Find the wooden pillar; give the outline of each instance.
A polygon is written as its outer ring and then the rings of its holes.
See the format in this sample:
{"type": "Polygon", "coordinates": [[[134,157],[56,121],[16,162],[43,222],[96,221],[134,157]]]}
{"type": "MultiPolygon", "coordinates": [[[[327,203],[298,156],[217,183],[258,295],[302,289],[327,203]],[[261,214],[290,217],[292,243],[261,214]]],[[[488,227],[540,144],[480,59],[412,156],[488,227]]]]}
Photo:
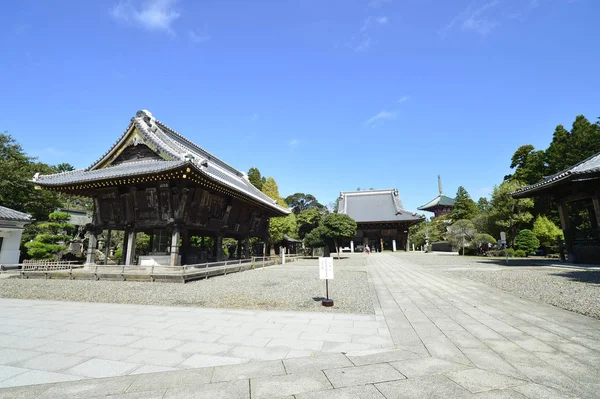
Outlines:
{"type": "Polygon", "coordinates": [[[148,233],[149,237],[149,248],[150,252],[154,252],[154,230],[153,230],[148,233]]]}
{"type": "Polygon", "coordinates": [[[96,231],[92,231],[89,236],[88,251],[87,250],[86,264],[95,264],[95,252],[97,245],[97,235],[96,231]]]}
{"type": "Polygon", "coordinates": [[[600,198],[598,194],[595,194],[592,198],[593,205],[596,221],[596,229],[599,234],[600,232],[600,198]]]}
{"type": "Polygon", "coordinates": [[[242,239],[238,239],[237,242],[237,258],[240,259],[242,258],[242,239]]]}
{"type": "Polygon", "coordinates": [[[380,238],[380,252],[383,252],[384,247],[384,243],[383,238],[380,238]]]}
{"type": "Polygon", "coordinates": [[[573,249],[573,243],[574,245],[572,234],[571,236],[570,222],[568,214],[568,209],[566,203],[561,201],[558,206],[560,220],[564,235],[565,239],[567,255],[567,261],[571,263],[575,261],[575,255],[573,249]]]}
{"type": "Polygon", "coordinates": [[[223,250],[222,246],[223,238],[223,234],[220,232],[216,234],[215,239],[215,252],[216,260],[219,261],[223,260],[223,250]]]}
{"type": "Polygon", "coordinates": [[[121,260],[122,264],[126,264],[125,260],[126,258],[127,251],[128,245],[128,234],[127,230],[124,230],[124,235],[122,249],[122,256],[123,258],[121,260]]]}
{"type": "Polygon", "coordinates": [[[173,266],[178,266],[179,264],[179,246],[180,234],[179,229],[175,228],[172,233],[172,237],[170,251],[170,265],[173,266]]]}
{"type": "Polygon", "coordinates": [[[181,260],[181,264],[183,265],[188,264],[189,251],[190,245],[190,241],[189,230],[185,229],[181,231],[181,242],[182,244],[180,248],[181,260]]]}
{"type": "Polygon", "coordinates": [[[127,234],[127,250],[125,258],[125,265],[132,265],[135,260],[135,255],[136,237],[136,233],[134,229],[131,229],[127,234]]]}
{"type": "Polygon", "coordinates": [[[110,254],[111,236],[111,229],[108,229],[107,233],[106,244],[105,253],[104,264],[107,265],[108,263],[108,259],[110,254]]]}
{"type": "Polygon", "coordinates": [[[250,258],[250,238],[247,236],[244,240],[244,258],[246,259],[250,258]]]}

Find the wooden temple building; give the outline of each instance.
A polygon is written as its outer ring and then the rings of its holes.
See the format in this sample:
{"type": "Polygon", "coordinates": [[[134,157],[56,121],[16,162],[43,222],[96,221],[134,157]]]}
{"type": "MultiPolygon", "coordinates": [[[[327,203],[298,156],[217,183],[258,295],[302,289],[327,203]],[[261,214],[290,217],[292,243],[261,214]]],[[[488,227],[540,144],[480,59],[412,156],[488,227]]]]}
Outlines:
{"type": "Polygon", "coordinates": [[[543,181],[523,188],[513,194],[513,198],[527,198],[544,196],[553,198],[558,205],[559,215],[564,236],[568,261],[572,263],[591,263],[600,264],[600,152],[593,156],[563,171],[547,177],[543,181]],[[591,229],[579,229],[572,223],[573,215],[569,215],[569,209],[574,205],[573,209],[586,209],[591,223],[591,229]]]}
{"type": "Polygon", "coordinates": [[[392,250],[408,250],[408,227],[421,222],[426,218],[422,215],[404,210],[397,189],[390,189],[386,190],[377,190],[346,192],[340,192],[338,213],[347,214],[358,223],[356,236],[348,243],[352,253],[357,245],[369,245],[372,251],[392,250]]]}
{"type": "Polygon", "coordinates": [[[135,264],[136,233],[141,232],[150,235],[150,253],[140,257],[139,263],[150,265],[180,265],[223,260],[222,238],[238,239],[237,258],[250,257],[249,237],[267,238],[270,217],[288,215],[290,211],[282,207],[251,184],[246,175],[204,150],[158,120],[149,111],[141,110],[135,115],[121,136],[111,148],[88,168],[50,175],[35,175],[34,182],[42,188],[68,194],[91,197],[94,203],[93,219],[91,224],[87,263],[94,263],[98,234],[108,230],[106,246],[110,244],[110,231],[121,230],[125,232],[123,247],[124,264],[135,264]],[[189,240],[193,236],[202,237],[202,246],[191,247],[189,240]],[[204,237],[213,237],[214,246],[208,249],[204,244],[204,237]]]}
{"type": "Polygon", "coordinates": [[[438,174],[438,183],[439,195],[435,198],[426,204],[416,209],[435,213],[434,214],[434,218],[445,215],[451,213],[454,205],[454,199],[447,196],[443,194],[442,184],[440,176],[438,174]]]}

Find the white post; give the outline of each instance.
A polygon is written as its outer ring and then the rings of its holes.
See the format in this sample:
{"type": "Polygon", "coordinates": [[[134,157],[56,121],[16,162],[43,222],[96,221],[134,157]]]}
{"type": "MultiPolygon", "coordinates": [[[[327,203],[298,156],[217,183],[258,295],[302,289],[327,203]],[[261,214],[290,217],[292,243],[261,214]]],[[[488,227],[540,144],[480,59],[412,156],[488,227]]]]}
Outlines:
{"type": "Polygon", "coordinates": [[[132,265],[134,261],[135,253],[136,234],[134,230],[133,230],[128,233],[127,252],[125,261],[125,265],[132,265]]]}
{"type": "Polygon", "coordinates": [[[415,246],[413,242],[412,247],[412,251],[415,252],[415,246]]]}
{"type": "Polygon", "coordinates": [[[174,229],[172,233],[172,240],[170,250],[170,266],[179,266],[179,247],[180,233],[178,229],[174,229]]]}
{"type": "Polygon", "coordinates": [[[354,253],[354,243],[352,239],[350,242],[350,245],[351,253],[354,253]]]}
{"type": "Polygon", "coordinates": [[[285,251],[284,247],[280,247],[280,251],[282,263],[282,265],[285,264],[285,251]]]}
{"type": "Polygon", "coordinates": [[[396,252],[396,242],[395,238],[392,242],[392,248],[393,252],[396,252]]]}
{"type": "Polygon", "coordinates": [[[97,236],[95,232],[91,232],[89,237],[88,250],[86,260],[86,265],[95,264],[95,253],[97,242],[97,236]]]}

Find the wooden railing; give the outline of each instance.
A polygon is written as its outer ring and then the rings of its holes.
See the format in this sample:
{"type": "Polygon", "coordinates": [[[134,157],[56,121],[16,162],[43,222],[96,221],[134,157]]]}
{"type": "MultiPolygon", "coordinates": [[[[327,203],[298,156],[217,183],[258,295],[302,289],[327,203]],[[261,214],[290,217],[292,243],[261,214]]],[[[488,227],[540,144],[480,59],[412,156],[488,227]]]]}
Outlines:
{"type": "MultiPolygon", "coordinates": [[[[178,266],[109,265],[98,264],[88,265],[82,265],[71,262],[45,262],[44,264],[27,262],[22,264],[10,265],[6,268],[0,265],[0,270],[12,269],[14,274],[20,274],[21,278],[40,277],[49,278],[67,278],[71,279],[82,278],[98,280],[102,279],[135,280],[145,280],[154,281],[158,279],[163,280],[189,281],[253,269],[262,268],[281,264],[283,259],[279,256],[266,256],[264,257],[253,257],[249,259],[227,260],[215,262],[178,266]]],[[[301,255],[291,254],[285,256],[285,263],[296,261],[301,255]]]]}

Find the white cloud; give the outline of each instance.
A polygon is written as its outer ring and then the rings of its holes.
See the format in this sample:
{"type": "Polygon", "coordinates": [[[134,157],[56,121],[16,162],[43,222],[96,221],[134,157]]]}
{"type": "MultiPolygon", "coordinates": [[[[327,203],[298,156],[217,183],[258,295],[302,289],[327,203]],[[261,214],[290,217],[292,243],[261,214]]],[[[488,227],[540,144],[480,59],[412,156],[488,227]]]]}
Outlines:
{"type": "Polygon", "coordinates": [[[188,30],[188,36],[192,43],[200,43],[205,42],[211,39],[211,37],[210,35],[206,35],[200,36],[202,35],[197,35],[194,31],[190,30],[189,32],[188,30]]]}
{"type": "Polygon", "coordinates": [[[370,7],[375,8],[379,8],[387,4],[391,3],[391,0],[371,0],[368,4],[370,7]]]}
{"type": "Polygon", "coordinates": [[[366,36],[367,37],[363,37],[361,41],[355,46],[353,48],[355,52],[360,52],[368,50],[371,44],[371,40],[370,37],[366,36]]]}
{"type": "Polygon", "coordinates": [[[374,24],[380,25],[384,25],[388,23],[390,19],[386,16],[382,16],[376,17],[372,16],[368,16],[364,21],[361,27],[360,32],[364,32],[368,31],[370,27],[374,24]]]}
{"type": "Polygon", "coordinates": [[[476,7],[474,3],[473,3],[463,11],[453,18],[448,25],[443,28],[440,33],[442,37],[446,36],[447,32],[455,27],[458,27],[463,30],[473,31],[484,36],[491,32],[495,28],[499,25],[499,21],[496,15],[489,15],[491,10],[499,4],[499,0],[493,0],[476,7]]]}
{"type": "MultiPolygon", "coordinates": [[[[373,16],[368,16],[363,22],[361,26],[359,35],[358,42],[353,44],[348,45],[356,52],[362,52],[368,50],[375,41],[372,40],[370,32],[372,30],[372,26],[381,25],[379,26],[385,25],[389,22],[389,18],[386,16],[381,16],[377,17],[373,16]]],[[[351,41],[355,41],[354,39],[351,41]]]]}
{"type": "Polygon", "coordinates": [[[385,120],[391,120],[396,119],[397,115],[397,112],[393,111],[382,110],[382,111],[367,120],[364,124],[369,126],[373,126],[377,124],[377,122],[379,122],[385,120]]]}
{"type": "Polygon", "coordinates": [[[178,19],[181,15],[175,8],[177,0],[145,0],[136,5],[132,0],[121,0],[112,9],[111,14],[116,20],[137,25],[149,30],[164,31],[170,34],[174,35],[175,33],[172,27],[173,22],[178,19]]]}
{"type": "Polygon", "coordinates": [[[288,144],[290,147],[294,147],[298,145],[299,144],[299,140],[294,138],[295,139],[291,139],[288,143],[288,144]]]}
{"type": "Polygon", "coordinates": [[[409,100],[409,96],[404,96],[402,97],[396,102],[401,103],[408,101],[409,100]]]}

